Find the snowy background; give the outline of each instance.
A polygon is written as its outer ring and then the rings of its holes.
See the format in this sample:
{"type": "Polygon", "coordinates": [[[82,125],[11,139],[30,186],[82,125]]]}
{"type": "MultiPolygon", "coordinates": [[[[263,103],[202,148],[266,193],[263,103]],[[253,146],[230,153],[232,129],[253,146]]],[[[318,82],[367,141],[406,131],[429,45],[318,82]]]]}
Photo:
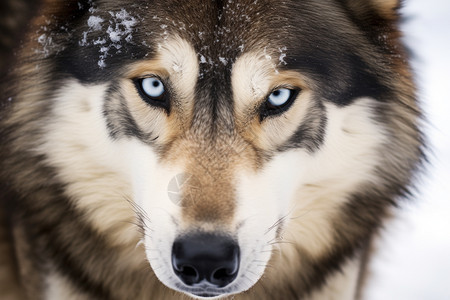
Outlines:
{"type": "Polygon", "coordinates": [[[400,219],[389,225],[384,239],[379,245],[378,255],[372,264],[373,276],[366,296],[367,300],[424,300],[443,300],[450,299],[450,0],[407,0],[402,11],[405,18],[403,29],[405,33],[405,40],[414,53],[413,64],[417,77],[417,81],[420,91],[420,97],[428,119],[426,130],[433,152],[430,156],[430,165],[427,172],[421,179],[415,202],[407,203],[399,213],[400,219]]]}

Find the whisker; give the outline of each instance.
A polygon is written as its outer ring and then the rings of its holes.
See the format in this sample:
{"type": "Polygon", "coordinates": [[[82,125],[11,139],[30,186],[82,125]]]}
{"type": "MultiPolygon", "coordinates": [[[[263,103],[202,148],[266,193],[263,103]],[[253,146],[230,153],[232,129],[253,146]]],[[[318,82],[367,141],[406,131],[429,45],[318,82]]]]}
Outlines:
{"type": "Polygon", "coordinates": [[[264,250],[258,252],[260,253],[265,253],[274,251],[274,249],[269,249],[271,250],[264,250]]]}
{"type": "Polygon", "coordinates": [[[275,228],[276,228],[283,222],[284,222],[289,213],[288,214],[280,218],[272,225],[268,228],[264,234],[265,235],[267,234],[275,228]]]}
{"type": "Polygon", "coordinates": [[[279,227],[279,225],[283,223],[289,215],[293,213],[298,205],[298,203],[297,203],[283,216],[278,219],[275,223],[268,228],[264,235],[268,234],[268,233],[274,229],[279,227]]]}
{"type": "Polygon", "coordinates": [[[295,243],[294,242],[281,240],[279,241],[275,241],[267,244],[269,244],[269,245],[284,244],[290,244],[295,245],[295,243]]]}
{"type": "Polygon", "coordinates": [[[305,215],[309,214],[312,210],[310,209],[305,211],[304,212],[304,213],[294,217],[289,218],[292,220],[293,220],[304,217],[305,215]]]}

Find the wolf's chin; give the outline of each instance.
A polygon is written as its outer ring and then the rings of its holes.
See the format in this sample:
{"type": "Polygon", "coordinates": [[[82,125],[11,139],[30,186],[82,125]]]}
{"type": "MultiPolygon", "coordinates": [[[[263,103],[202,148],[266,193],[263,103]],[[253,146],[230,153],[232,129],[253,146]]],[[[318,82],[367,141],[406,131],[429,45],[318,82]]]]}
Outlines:
{"type": "Polygon", "coordinates": [[[233,292],[229,291],[219,291],[221,290],[214,291],[210,290],[200,291],[192,291],[177,288],[176,291],[177,291],[195,299],[206,299],[211,300],[222,299],[243,292],[238,290],[237,290],[233,292]]]}

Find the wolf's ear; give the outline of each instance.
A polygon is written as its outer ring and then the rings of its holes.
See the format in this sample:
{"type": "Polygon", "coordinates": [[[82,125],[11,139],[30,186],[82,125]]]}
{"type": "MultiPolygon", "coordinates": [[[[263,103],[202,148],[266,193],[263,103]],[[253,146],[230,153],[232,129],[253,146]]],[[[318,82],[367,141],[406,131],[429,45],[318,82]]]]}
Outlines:
{"type": "Polygon", "coordinates": [[[378,44],[390,54],[398,54],[401,48],[401,42],[400,40],[401,34],[398,27],[400,16],[399,9],[401,8],[403,1],[401,0],[337,0],[341,5],[351,19],[365,34],[374,44],[378,44]]]}
{"type": "Polygon", "coordinates": [[[356,18],[360,20],[371,19],[375,16],[379,17],[382,20],[396,20],[398,17],[398,11],[403,1],[401,0],[339,0],[356,18]]]}

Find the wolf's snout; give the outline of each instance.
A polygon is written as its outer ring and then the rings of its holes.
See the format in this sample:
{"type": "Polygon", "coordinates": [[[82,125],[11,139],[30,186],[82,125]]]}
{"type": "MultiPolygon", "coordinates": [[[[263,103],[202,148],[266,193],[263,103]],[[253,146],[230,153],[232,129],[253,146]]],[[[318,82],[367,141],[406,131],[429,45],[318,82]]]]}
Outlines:
{"type": "Polygon", "coordinates": [[[174,242],[172,252],[172,263],[175,274],[187,285],[192,286],[199,283],[204,282],[215,287],[224,287],[231,283],[236,278],[239,268],[239,247],[236,242],[229,237],[207,233],[198,233],[186,236],[178,239],[174,242]]]}

